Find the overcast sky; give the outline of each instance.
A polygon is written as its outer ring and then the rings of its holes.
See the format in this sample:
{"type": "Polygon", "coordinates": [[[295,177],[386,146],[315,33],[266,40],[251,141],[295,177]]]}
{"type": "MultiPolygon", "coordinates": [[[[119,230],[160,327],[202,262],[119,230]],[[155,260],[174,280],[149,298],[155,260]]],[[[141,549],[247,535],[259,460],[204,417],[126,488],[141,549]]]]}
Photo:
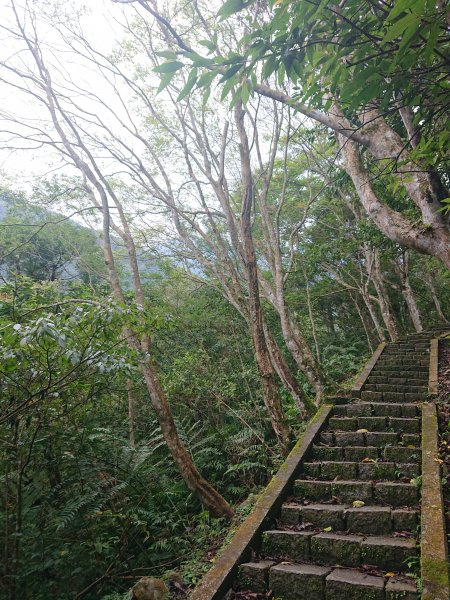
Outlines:
{"type": "MultiPolygon", "coordinates": [[[[133,9],[129,6],[116,4],[108,0],[96,0],[89,2],[82,0],[64,0],[68,7],[83,8],[87,7],[88,13],[82,20],[83,30],[97,48],[108,54],[112,50],[123,35],[120,27],[123,17],[123,11],[127,11],[129,16],[133,9]]],[[[17,179],[19,184],[27,190],[35,177],[51,173],[54,166],[54,160],[46,150],[11,151],[0,144],[0,173],[17,179]]],[[[0,104],[2,112],[7,112],[27,118],[39,118],[41,114],[38,107],[25,98],[23,94],[0,82],[0,104]]],[[[106,88],[102,89],[101,79],[81,61],[77,65],[77,58],[72,54],[65,67],[69,69],[71,78],[75,81],[81,81],[90,88],[94,88],[101,97],[108,92],[106,88]]],[[[17,48],[7,31],[3,29],[0,33],[0,60],[5,60],[17,53],[17,48]]],[[[13,14],[11,9],[10,0],[1,0],[0,5],[0,25],[7,26],[13,23],[13,14]]],[[[41,22],[40,27],[46,41],[52,43],[56,39],[52,31],[41,22]]],[[[30,4],[35,4],[40,10],[48,10],[47,6],[52,4],[54,0],[35,0],[30,4]]],[[[25,0],[16,0],[16,4],[20,5],[25,0]]]]}

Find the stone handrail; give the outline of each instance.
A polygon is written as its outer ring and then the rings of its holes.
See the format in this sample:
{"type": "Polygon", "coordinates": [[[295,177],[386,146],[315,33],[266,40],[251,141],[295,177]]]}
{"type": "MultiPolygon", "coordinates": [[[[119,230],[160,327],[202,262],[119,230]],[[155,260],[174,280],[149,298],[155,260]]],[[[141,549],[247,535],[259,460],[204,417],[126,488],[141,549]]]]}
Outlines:
{"type": "Polygon", "coordinates": [[[324,425],[332,409],[332,405],[323,405],[311,420],[306,429],[275,476],[261,493],[251,513],[240,526],[231,540],[213,566],[190,596],[190,600],[216,600],[227,591],[237,573],[237,566],[249,559],[251,551],[258,546],[260,535],[270,519],[275,516],[295,479],[301,462],[311,445],[316,435],[324,425]]]}

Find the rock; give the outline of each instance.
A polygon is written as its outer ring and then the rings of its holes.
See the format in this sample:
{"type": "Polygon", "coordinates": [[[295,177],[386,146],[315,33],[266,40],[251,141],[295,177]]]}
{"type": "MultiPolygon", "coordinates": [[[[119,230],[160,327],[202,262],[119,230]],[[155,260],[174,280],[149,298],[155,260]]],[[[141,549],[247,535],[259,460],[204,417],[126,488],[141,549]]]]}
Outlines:
{"type": "Polygon", "coordinates": [[[143,577],[132,587],[132,600],[168,600],[168,590],[165,584],[162,580],[153,578],[143,577]]]}

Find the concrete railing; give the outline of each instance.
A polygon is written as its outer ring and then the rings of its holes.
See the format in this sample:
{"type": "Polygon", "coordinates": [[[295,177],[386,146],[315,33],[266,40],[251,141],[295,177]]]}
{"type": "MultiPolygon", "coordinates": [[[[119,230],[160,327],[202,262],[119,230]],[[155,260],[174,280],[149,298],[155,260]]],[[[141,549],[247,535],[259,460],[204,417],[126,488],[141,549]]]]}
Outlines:
{"type": "Polygon", "coordinates": [[[190,600],[216,600],[224,595],[231,585],[236,575],[239,565],[249,559],[252,550],[257,550],[262,532],[276,515],[291,488],[298,473],[301,462],[312,444],[314,438],[324,425],[332,409],[332,405],[323,405],[311,420],[306,429],[275,476],[261,493],[252,511],[239,528],[214,565],[190,596],[190,600]]]}

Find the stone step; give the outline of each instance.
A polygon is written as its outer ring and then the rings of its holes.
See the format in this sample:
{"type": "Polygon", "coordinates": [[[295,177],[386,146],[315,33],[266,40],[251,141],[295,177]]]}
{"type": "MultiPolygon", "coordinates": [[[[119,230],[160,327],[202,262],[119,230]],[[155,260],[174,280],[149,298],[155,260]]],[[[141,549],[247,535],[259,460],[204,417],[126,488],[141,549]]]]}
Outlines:
{"type": "MultiPolygon", "coordinates": [[[[410,438],[403,439],[404,434],[391,431],[374,431],[365,433],[357,431],[336,431],[328,433],[333,438],[324,438],[330,440],[324,443],[334,446],[340,446],[344,447],[351,446],[355,446],[359,447],[368,446],[383,447],[387,445],[397,445],[400,441],[409,445],[410,438]]],[[[402,427],[408,427],[405,423],[402,427]]]]}
{"type": "Polygon", "coordinates": [[[271,591],[274,598],[281,598],[285,600],[417,600],[418,596],[414,579],[406,577],[397,577],[386,579],[380,575],[370,575],[362,569],[348,568],[334,568],[308,564],[294,563],[296,564],[280,564],[270,568],[268,587],[271,591]]]}
{"type": "Polygon", "coordinates": [[[355,501],[362,501],[368,504],[375,503],[397,507],[404,506],[416,506],[419,499],[418,487],[414,484],[408,483],[357,481],[328,481],[299,479],[294,482],[293,494],[296,499],[326,502],[333,499],[340,503],[351,503],[355,501]]]}
{"type": "Polygon", "coordinates": [[[382,358],[384,357],[380,357],[377,362],[377,365],[391,364],[401,366],[428,366],[429,362],[429,357],[416,357],[418,356],[410,357],[404,357],[393,355],[393,356],[382,358]]]}
{"type": "Polygon", "coordinates": [[[393,368],[388,365],[379,364],[377,363],[371,372],[371,375],[375,375],[379,373],[383,375],[386,373],[396,376],[406,377],[412,375],[428,374],[429,370],[429,366],[423,366],[419,365],[415,367],[405,366],[405,365],[400,369],[393,368]]]}
{"type": "Polygon", "coordinates": [[[396,509],[372,505],[355,508],[350,505],[342,504],[316,504],[302,505],[290,503],[284,503],[281,510],[280,524],[290,526],[305,525],[309,524],[314,528],[324,529],[330,527],[335,531],[347,531],[353,533],[359,533],[377,535],[383,535],[395,532],[406,532],[415,533],[419,520],[419,511],[412,509],[396,509]]]}
{"type": "Polygon", "coordinates": [[[380,403],[360,402],[333,406],[332,416],[346,417],[360,417],[383,416],[406,417],[411,418],[421,415],[421,408],[418,404],[412,403],[394,403],[390,404],[385,402],[380,403]]]}
{"type": "Polygon", "coordinates": [[[361,429],[365,429],[371,432],[379,432],[394,431],[398,433],[419,433],[420,429],[420,420],[418,417],[412,418],[388,416],[363,416],[359,417],[330,417],[328,424],[328,430],[351,432],[361,429]]]}
{"type": "Polygon", "coordinates": [[[428,385],[395,384],[385,383],[379,383],[367,382],[363,389],[368,390],[386,392],[415,393],[413,394],[426,394],[428,391],[428,385]]]}
{"type": "MultiPolygon", "coordinates": [[[[376,460],[383,459],[389,462],[414,463],[419,464],[421,451],[419,447],[414,446],[410,444],[411,447],[395,445],[391,446],[382,445],[378,446],[368,444],[358,445],[344,444],[337,446],[325,446],[313,445],[308,461],[320,461],[337,462],[341,461],[354,462],[359,462],[366,461],[370,459],[376,460]]],[[[401,437],[407,436],[412,434],[405,434],[401,437]]],[[[371,439],[377,434],[373,433],[371,439]]],[[[378,440],[381,445],[381,439],[378,440]]]]}
{"type": "Polygon", "coordinates": [[[408,354],[411,356],[419,355],[423,355],[429,353],[430,348],[430,344],[429,340],[423,340],[419,341],[413,342],[408,342],[403,345],[396,347],[386,346],[379,358],[383,358],[387,356],[401,354],[408,354]]]}
{"type": "Polygon", "coordinates": [[[401,463],[378,461],[372,459],[365,462],[347,461],[341,461],[339,462],[333,461],[311,462],[303,463],[302,472],[305,476],[320,479],[332,479],[337,478],[341,479],[380,480],[391,480],[396,481],[402,477],[413,478],[417,477],[420,473],[420,468],[418,463],[401,463]]]}
{"type": "Polygon", "coordinates": [[[365,386],[361,392],[361,399],[364,401],[369,401],[380,402],[384,401],[393,403],[394,402],[418,402],[426,400],[428,394],[422,393],[412,393],[390,392],[383,392],[372,390],[370,390],[370,386],[365,386]]]}
{"type": "Polygon", "coordinates": [[[395,571],[403,571],[407,569],[406,560],[411,557],[417,555],[417,551],[415,539],[384,536],[368,536],[322,532],[317,534],[312,531],[294,531],[271,530],[264,532],[262,538],[262,554],[271,560],[276,559],[284,559],[296,561],[311,561],[320,565],[337,565],[355,567],[365,564],[384,569],[391,569],[395,571]]]}
{"type": "MultiPolygon", "coordinates": [[[[407,377],[402,377],[399,375],[395,377],[385,377],[381,375],[370,375],[367,379],[367,383],[382,383],[390,385],[412,385],[416,387],[422,387],[427,385],[428,381],[428,374],[424,372],[422,379],[414,379],[407,377]]],[[[418,373],[414,376],[417,377],[418,373]]]]}
{"type": "Polygon", "coordinates": [[[267,595],[268,591],[272,592],[272,597],[287,600],[417,600],[418,596],[414,579],[407,576],[397,576],[386,578],[380,575],[368,575],[365,570],[353,568],[336,568],[316,565],[308,563],[285,563],[277,564],[273,561],[260,561],[242,564],[239,568],[238,583],[238,590],[267,595]]]}

